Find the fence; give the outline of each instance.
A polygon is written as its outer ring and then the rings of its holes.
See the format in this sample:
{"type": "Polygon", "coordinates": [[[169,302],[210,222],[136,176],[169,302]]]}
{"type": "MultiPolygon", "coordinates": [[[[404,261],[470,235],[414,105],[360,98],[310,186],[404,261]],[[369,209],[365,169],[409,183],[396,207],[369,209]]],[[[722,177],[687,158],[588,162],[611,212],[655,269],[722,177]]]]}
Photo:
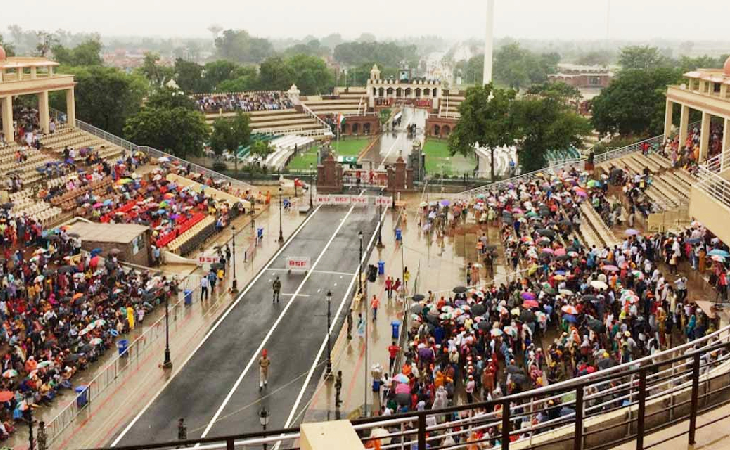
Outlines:
{"type": "Polygon", "coordinates": [[[533,179],[539,174],[557,173],[557,172],[580,164],[584,161],[579,158],[567,159],[557,164],[524,174],[496,182],[467,191],[462,194],[472,196],[488,192],[494,189],[499,189],[505,187],[510,184],[513,184],[533,179]]]}
{"type": "MultiPolygon", "coordinates": [[[[368,418],[351,421],[364,443],[377,427],[383,450],[407,449],[430,450],[464,448],[464,444],[448,444],[443,441],[449,436],[463,443],[468,437],[470,445],[489,444],[507,450],[512,446],[522,449],[607,449],[628,441],[635,441],[637,450],[643,450],[688,433],[690,445],[694,443],[697,430],[730,416],[716,417],[701,425],[697,424],[697,415],[729,402],[730,326],[719,331],[681,346],[634,361],[550,386],[489,401],[435,410],[408,413],[394,416],[368,418]],[[686,420],[690,421],[687,430],[649,445],[644,442],[646,435],[686,420]],[[485,434],[481,437],[475,435],[479,431],[485,434]]],[[[200,444],[200,449],[249,448],[255,445],[281,443],[295,449],[300,430],[291,428],[250,434],[145,445],[117,447],[118,450],[137,450],[170,447],[187,448],[200,444]]]]}

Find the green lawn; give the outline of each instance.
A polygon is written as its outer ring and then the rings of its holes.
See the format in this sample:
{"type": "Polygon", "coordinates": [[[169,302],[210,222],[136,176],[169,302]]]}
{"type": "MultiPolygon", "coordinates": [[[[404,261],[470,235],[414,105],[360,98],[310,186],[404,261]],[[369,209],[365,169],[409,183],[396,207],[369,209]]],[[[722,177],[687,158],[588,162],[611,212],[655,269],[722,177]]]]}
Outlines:
{"type": "Polygon", "coordinates": [[[348,138],[339,141],[333,140],[331,144],[333,149],[338,156],[358,156],[360,152],[367,147],[371,140],[369,137],[361,138],[348,138]]]}
{"type": "Polygon", "coordinates": [[[431,139],[427,139],[424,145],[423,150],[426,155],[426,170],[428,174],[443,174],[451,176],[466,174],[472,174],[476,163],[476,157],[472,155],[468,157],[460,156],[462,155],[451,156],[449,153],[448,145],[446,140],[431,139]]]}
{"type": "Polygon", "coordinates": [[[311,164],[315,169],[317,164],[317,153],[320,146],[313,146],[305,152],[301,152],[294,157],[288,165],[287,168],[291,170],[309,170],[311,164]]]}

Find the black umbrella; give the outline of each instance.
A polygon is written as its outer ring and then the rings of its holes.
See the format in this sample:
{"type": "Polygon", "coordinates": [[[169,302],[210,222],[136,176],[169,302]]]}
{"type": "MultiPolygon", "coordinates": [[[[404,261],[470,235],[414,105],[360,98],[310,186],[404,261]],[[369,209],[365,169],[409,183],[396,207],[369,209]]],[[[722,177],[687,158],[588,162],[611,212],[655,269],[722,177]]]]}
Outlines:
{"type": "Polygon", "coordinates": [[[58,272],[61,273],[71,273],[75,272],[75,268],[73,266],[67,265],[68,266],[63,266],[58,269],[58,272]]]}
{"type": "Polygon", "coordinates": [[[598,297],[594,295],[584,295],[582,298],[583,301],[589,301],[593,302],[598,300],[598,297]]]}
{"type": "Polygon", "coordinates": [[[546,236],[553,237],[556,235],[555,231],[547,229],[538,229],[537,232],[540,236],[546,236]]]}
{"type": "Polygon", "coordinates": [[[410,394],[408,393],[398,393],[400,394],[396,394],[395,398],[398,404],[402,406],[406,405],[410,405],[410,394]]]}
{"type": "Polygon", "coordinates": [[[48,268],[43,270],[43,275],[46,276],[52,276],[56,274],[56,270],[54,269],[48,268]]]}
{"type": "Polygon", "coordinates": [[[570,259],[570,256],[566,255],[560,255],[555,257],[555,259],[559,261],[564,261],[570,259]]]}
{"type": "Polygon", "coordinates": [[[617,364],[615,360],[611,358],[606,358],[599,361],[598,361],[597,365],[600,370],[603,370],[616,366],[617,364]]]}
{"type": "Polygon", "coordinates": [[[82,355],[76,354],[71,354],[64,359],[64,362],[74,362],[78,360],[82,357],[82,355]]]}
{"type": "Polygon", "coordinates": [[[412,306],[410,311],[414,314],[418,314],[422,313],[423,309],[423,306],[419,304],[417,304],[412,306]]]}
{"type": "Polygon", "coordinates": [[[520,314],[520,320],[525,323],[530,323],[535,321],[535,316],[533,312],[529,310],[523,310],[520,314]]]}
{"type": "Polygon", "coordinates": [[[467,290],[467,288],[463,286],[458,286],[453,289],[453,292],[458,294],[465,293],[467,290]]]}
{"type": "Polygon", "coordinates": [[[91,349],[92,347],[88,344],[86,344],[78,348],[78,352],[81,353],[88,353],[91,349]]]}
{"type": "Polygon", "coordinates": [[[527,377],[523,374],[519,373],[515,373],[511,375],[511,380],[516,384],[522,384],[526,382],[527,381],[527,377]]]}
{"type": "Polygon", "coordinates": [[[515,365],[507,365],[506,368],[506,372],[508,373],[517,374],[521,374],[523,373],[523,369],[515,365]]]}
{"type": "Polygon", "coordinates": [[[74,238],[78,238],[81,236],[77,233],[74,232],[66,234],[70,237],[74,238]]]}
{"type": "Polygon", "coordinates": [[[604,333],[606,329],[604,323],[599,320],[593,319],[589,319],[588,322],[588,326],[593,330],[598,333],[604,333]]]}
{"type": "Polygon", "coordinates": [[[418,302],[422,301],[425,297],[423,294],[416,294],[413,296],[413,300],[418,302]]]}
{"type": "Polygon", "coordinates": [[[49,235],[45,238],[49,241],[58,241],[60,240],[60,236],[53,234],[54,235],[49,235]]]}
{"type": "Polygon", "coordinates": [[[486,307],[482,304],[475,304],[471,309],[472,314],[476,316],[480,316],[484,314],[486,311],[486,307]]]}
{"type": "Polygon", "coordinates": [[[478,323],[478,328],[485,331],[490,329],[491,327],[491,326],[490,322],[486,320],[483,320],[478,323]]]}
{"type": "Polygon", "coordinates": [[[219,263],[214,263],[210,265],[211,270],[216,270],[221,269],[225,266],[223,264],[219,263]]]}
{"type": "Polygon", "coordinates": [[[497,249],[497,246],[495,245],[490,244],[485,246],[486,250],[491,251],[493,251],[497,249]]]}

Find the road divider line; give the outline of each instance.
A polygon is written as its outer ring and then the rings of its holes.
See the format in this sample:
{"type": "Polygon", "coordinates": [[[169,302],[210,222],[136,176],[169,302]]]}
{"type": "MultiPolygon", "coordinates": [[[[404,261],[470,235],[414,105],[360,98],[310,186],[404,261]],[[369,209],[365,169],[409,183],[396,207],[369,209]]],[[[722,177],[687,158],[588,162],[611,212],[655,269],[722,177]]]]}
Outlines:
{"type": "Polygon", "coordinates": [[[318,206],[299,226],[284,244],[271,258],[264,267],[251,281],[228,308],[217,320],[211,328],[205,335],[194,349],[182,363],[177,371],[166,382],[145,405],[142,409],[122,431],[118,437],[112,442],[111,447],[116,447],[123,438],[149,408],[159,396],[169,385],[175,377],[192,358],[241,300],[276,259],[288,246],[304,227],[314,216],[322,206],[318,206]]]}

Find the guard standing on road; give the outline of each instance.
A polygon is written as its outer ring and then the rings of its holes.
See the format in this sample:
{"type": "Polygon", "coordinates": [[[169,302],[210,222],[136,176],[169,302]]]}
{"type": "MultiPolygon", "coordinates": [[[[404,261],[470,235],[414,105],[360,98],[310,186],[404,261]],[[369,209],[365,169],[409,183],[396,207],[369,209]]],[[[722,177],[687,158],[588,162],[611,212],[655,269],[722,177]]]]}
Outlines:
{"type": "Polygon", "coordinates": [[[259,360],[260,372],[260,386],[259,390],[261,391],[265,385],[267,387],[268,379],[268,370],[270,363],[270,361],[267,356],[267,351],[268,350],[264,349],[261,356],[259,360]]]}
{"type": "Polygon", "coordinates": [[[273,302],[279,303],[281,286],[281,281],[279,280],[279,276],[277,275],[273,283],[273,302]]]}
{"type": "Polygon", "coordinates": [[[184,418],[179,418],[178,423],[178,439],[181,440],[186,440],[187,438],[187,430],[184,422],[184,418]]]}

